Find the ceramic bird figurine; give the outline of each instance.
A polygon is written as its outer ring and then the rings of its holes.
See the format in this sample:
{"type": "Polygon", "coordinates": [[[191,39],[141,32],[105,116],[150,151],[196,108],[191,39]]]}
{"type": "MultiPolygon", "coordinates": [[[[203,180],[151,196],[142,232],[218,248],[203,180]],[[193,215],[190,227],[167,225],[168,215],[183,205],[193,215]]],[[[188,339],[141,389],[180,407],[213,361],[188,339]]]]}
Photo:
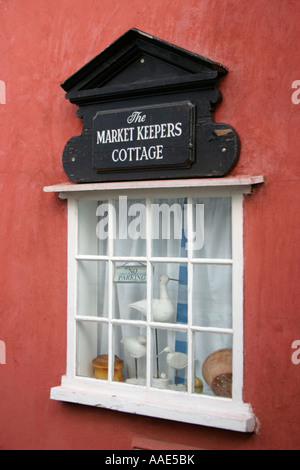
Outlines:
{"type": "Polygon", "coordinates": [[[122,338],[120,342],[125,345],[124,346],[127,351],[128,351],[129,355],[135,359],[135,371],[136,379],[138,378],[138,374],[137,359],[142,357],[146,355],[146,336],[144,335],[140,335],[136,337],[128,337],[122,338]]]}
{"type": "Polygon", "coordinates": [[[187,366],[188,362],[188,355],[180,352],[173,352],[173,350],[169,347],[165,347],[164,350],[159,353],[157,357],[161,355],[162,353],[166,353],[167,354],[166,359],[168,366],[176,370],[176,385],[177,385],[178,377],[178,373],[177,371],[183,369],[187,366]]]}
{"type": "Polygon", "coordinates": [[[168,366],[176,370],[180,370],[186,367],[188,363],[188,355],[180,352],[173,352],[173,351],[170,347],[166,347],[165,349],[158,354],[158,356],[165,352],[167,355],[166,359],[168,366]]]}
{"type": "Polygon", "coordinates": [[[143,357],[146,353],[146,336],[144,335],[140,335],[136,337],[128,337],[122,338],[120,342],[125,345],[124,346],[126,350],[127,350],[131,357],[135,358],[135,359],[143,357]]]}
{"type": "MultiPolygon", "coordinates": [[[[156,298],[152,299],[152,313],[153,321],[162,322],[168,322],[173,319],[174,311],[174,307],[169,297],[167,289],[167,285],[170,280],[174,280],[180,282],[176,279],[171,278],[165,274],[160,277],[160,299],[156,298]]],[[[145,317],[147,314],[147,299],[144,299],[128,305],[141,312],[145,317]]]]}

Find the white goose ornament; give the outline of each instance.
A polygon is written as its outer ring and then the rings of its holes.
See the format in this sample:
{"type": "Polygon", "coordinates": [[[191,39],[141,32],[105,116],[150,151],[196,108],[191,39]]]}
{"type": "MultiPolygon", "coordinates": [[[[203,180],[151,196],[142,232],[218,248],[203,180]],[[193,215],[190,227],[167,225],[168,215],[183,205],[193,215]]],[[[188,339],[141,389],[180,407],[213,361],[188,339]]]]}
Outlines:
{"type": "MultiPolygon", "coordinates": [[[[160,298],[156,298],[152,299],[152,315],[153,321],[162,322],[168,322],[172,320],[174,313],[174,307],[169,297],[167,289],[167,285],[170,280],[173,280],[179,282],[179,280],[171,278],[165,274],[160,276],[160,298]]],[[[128,305],[131,307],[141,312],[145,316],[147,316],[147,298],[128,305]]]]}

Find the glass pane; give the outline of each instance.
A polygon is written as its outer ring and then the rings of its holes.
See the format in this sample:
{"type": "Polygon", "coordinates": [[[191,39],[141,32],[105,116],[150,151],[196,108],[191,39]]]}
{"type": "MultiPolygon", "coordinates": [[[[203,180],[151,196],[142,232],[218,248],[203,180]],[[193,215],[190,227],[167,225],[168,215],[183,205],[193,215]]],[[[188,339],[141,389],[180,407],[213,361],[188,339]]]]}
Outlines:
{"type": "Polygon", "coordinates": [[[147,269],[145,264],[133,262],[127,263],[116,262],[114,265],[113,301],[113,316],[118,319],[135,320],[146,320],[146,314],[147,278],[147,269]]]}
{"type": "Polygon", "coordinates": [[[107,324],[81,321],[77,323],[77,339],[76,370],[76,374],[80,376],[107,379],[107,369],[104,375],[97,370],[97,362],[101,359],[107,360],[108,348],[108,344],[107,340],[108,336],[108,328],[107,324]]]}
{"type": "Polygon", "coordinates": [[[232,336],[228,335],[211,333],[194,332],[194,362],[193,393],[201,393],[214,396],[231,397],[232,381],[232,336]]]}
{"type": "Polygon", "coordinates": [[[186,198],[171,198],[169,199],[153,199],[151,203],[152,221],[152,255],[155,257],[186,257],[187,253],[185,243],[184,227],[185,220],[186,198]]]}
{"type": "Polygon", "coordinates": [[[88,201],[80,200],[82,201],[78,201],[78,254],[83,255],[107,255],[108,219],[108,214],[107,210],[108,206],[106,202],[88,201]]]}
{"type": "Polygon", "coordinates": [[[130,200],[125,196],[120,196],[119,199],[114,202],[114,212],[115,226],[116,228],[114,236],[114,256],[146,256],[147,219],[146,214],[146,201],[140,199],[130,200]]]}
{"type": "Polygon", "coordinates": [[[192,242],[193,256],[199,258],[218,258],[231,259],[232,255],[231,230],[231,198],[227,197],[217,197],[215,198],[199,198],[193,199],[193,237],[192,242]]]}
{"type": "Polygon", "coordinates": [[[154,329],[152,337],[153,351],[153,357],[152,364],[153,370],[151,383],[153,387],[158,388],[171,389],[186,392],[187,368],[188,357],[187,352],[188,348],[187,341],[187,333],[184,331],[178,331],[163,329],[154,329]]]}
{"type": "MultiPolygon", "coordinates": [[[[153,321],[169,323],[187,323],[187,265],[175,263],[154,263],[152,271],[152,317],[153,321]]],[[[146,266],[142,264],[138,264],[134,263],[115,263],[114,268],[114,277],[113,296],[114,300],[113,307],[114,317],[119,319],[140,320],[147,321],[147,273],[146,266]]]]}
{"type": "Polygon", "coordinates": [[[90,261],[81,261],[81,260],[77,262],[78,266],[77,285],[78,283],[77,296],[77,315],[107,317],[108,311],[108,262],[90,261]]]}
{"type": "Polygon", "coordinates": [[[146,385],[146,349],[147,347],[146,328],[128,325],[118,325],[114,327],[114,348],[115,354],[123,363],[123,376],[126,383],[138,385],[146,385]]]}
{"type": "Polygon", "coordinates": [[[232,327],[232,265],[194,265],[193,270],[193,324],[197,326],[228,328],[232,327]]]}
{"type": "Polygon", "coordinates": [[[172,323],[187,323],[187,264],[183,263],[153,263],[153,276],[152,287],[153,291],[152,306],[152,315],[153,321],[172,323]]]}

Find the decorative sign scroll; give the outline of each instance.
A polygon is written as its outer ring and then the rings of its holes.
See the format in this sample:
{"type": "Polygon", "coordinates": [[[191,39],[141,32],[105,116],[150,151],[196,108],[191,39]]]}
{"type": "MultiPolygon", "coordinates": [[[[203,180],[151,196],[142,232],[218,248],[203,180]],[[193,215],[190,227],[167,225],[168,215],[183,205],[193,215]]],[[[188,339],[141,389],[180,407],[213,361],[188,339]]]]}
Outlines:
{"type": "Polygon", "coordinates": [[[124,265],[119,267],[116,267],[114,275],[114,282],[119,283],[147,283],[147,267],[144,265],[124,265]]]}
{"type": "Polygon", "coordinates": [[[98,112],[93,121],[93,168],[102,172],[115,169],[140,169],[152,167],[166,167],[170,166],[189,167],[194,160],[194,143],[195,107],[189,101],[167,105],[147,106],[139,108],[98,112]]]}

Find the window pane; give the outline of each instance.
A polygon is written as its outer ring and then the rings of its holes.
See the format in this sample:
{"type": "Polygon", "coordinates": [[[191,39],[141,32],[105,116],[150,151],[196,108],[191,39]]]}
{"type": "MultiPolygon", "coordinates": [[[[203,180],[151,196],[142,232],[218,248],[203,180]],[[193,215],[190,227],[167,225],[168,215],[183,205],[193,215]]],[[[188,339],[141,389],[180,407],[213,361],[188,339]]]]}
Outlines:
{"type": "Polygon", "coordinates": [[[146,345],[147,341],[146,336],[146,328],[129,325],[118,325],[114,327],[114,349],[115,353],[123,362],[123,375],[125,383],[140,385],[146,385],[146,345]]]}
{"type": "MultiPolygon", "coordinates": [[[[152,266],[152,316],[153,321],[172,323],[174,322],[181,323],[187,323],[187,265],[175,263],[154,263],[152,266]]],[[[113,301],[113,312],[114,318],[147,321],[147,273],[145,265],[132,262],[133,263],[114,263],[114,270],[113,301]]]]}
{"type": "Polygon", "coordinates": [[[193,325],[210,327],[228,328],[232,327],[232,265],[194,265],[193,270],[193,325]]]}
{"type": "Polygon", "coordinates": [[[218,258],[231,259],[232,255],[231,238],[231,198],[227,197],[218,197],[214,198],[199,198],[193,199],[193,237],[192,242],[193,252],[193,256],[199,258],[218,258]]]}
{"type": "Polygon", "coordinates": [[[232,372],[232,335],[210,333],[194,332],[194,352],[193,365],[194,369],[193,392],[216,396],[221,396],[230,398],[231,394],[232,372]],[[201,392],[201,381],[203,386],[203,391],[201,392]]]}
{"type": "Polygon", "coordinates": [[[107,317],[108,311],[108,262],[90,261],[84,261],[80,260],[77,261],[78,269],[77,281],[78,285],[77,293],[77,315],[94,316],[107,317]]]}
{"type": "Polygon", "coordinates": [[[153,263],[153,275],[152,288],[153,292],[152,313],[153,321],[172,323],[187,323],[187,263],[153,263]]]}
{"type": "Polygon", "coordinates": [[[78,202],[78,254],[83,255],[107,255],[108,219],[107,202],[87,201],[82,200],[78,202]]]}
{"type": "Polygon", "coordinates": [[[185,331],[181,331],[166,329],[154,329],[152,337],[153,351],[153,358],[152,362],[153,370],[151,383],[153,387],[158,388],[170,389],[186,392],[187,367],[188,355],[187,334],[185,331]]]}
{"type": "Polygon", "coordinates": [[[113,301],[113,315],[115,319],[138,320],[146,320],[146,313],[147,279],[146,266],[145,264],[133,262],[127,263],[116,262],[114,265],[113,301]],[[136,302],[140,302],[137,305],[136,302]]]}
{"type": "Polygon", "coordinates": [[[97,374],[97,370],[95,370],[93,361],[100,355],[107,360],[108,348],[107,338],[108,336],[108,327],[106,324],[81,321],[77,323],[77,340],[76,363],[76,374],[80,376],[101,378],[106,380],[107,376],[107,370],[105,375],[97,374]]]}
{"type": "Polygon", "coordinates": [[[146,201],[142,199],[129,199],[125,196],[120,196],[119,199],[114,202],[114,221],[115,225],[114,242],[114,256],[146,256],[147,219],[146,216],[146,201]]]}
{"type": "Polygon", "coordinates": [[[152,221],[152,255],[155,257],[186,257],[187,253],[184,240],[185,206],[186,198],[171,198],[169,199],[153,199],[151,203],[152,221]]]}

